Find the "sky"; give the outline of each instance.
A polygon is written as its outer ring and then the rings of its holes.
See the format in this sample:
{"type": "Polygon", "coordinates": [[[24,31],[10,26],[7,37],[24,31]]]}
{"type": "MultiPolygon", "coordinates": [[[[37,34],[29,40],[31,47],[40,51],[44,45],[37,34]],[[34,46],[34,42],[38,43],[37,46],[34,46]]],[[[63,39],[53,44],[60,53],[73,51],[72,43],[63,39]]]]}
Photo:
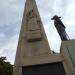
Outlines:
{"type": "MultiPolygon", "coordinates": [[[[61,40],[59,36],[55,27],[54,26],[54,21],[51,20],[51,18],[55,15],[61,16],[61,19],[66,27],[66,31],[70,39],[75,39],[75,16],[74,18],[75,14],[75,0],[36,0],[37,6],[42,20],[43,24],[48,40],[51,50],[52,50],[56,52],[60,52],[61,40]]],[[[8,61],[13,64],[15,59],[16,52],[18,41],[20,30],[21,25],[22,21],[23,14],[25,3],[26,0],[0,0],[0,57],[3,56],[7,57],[7,61],[8,61]]]]}

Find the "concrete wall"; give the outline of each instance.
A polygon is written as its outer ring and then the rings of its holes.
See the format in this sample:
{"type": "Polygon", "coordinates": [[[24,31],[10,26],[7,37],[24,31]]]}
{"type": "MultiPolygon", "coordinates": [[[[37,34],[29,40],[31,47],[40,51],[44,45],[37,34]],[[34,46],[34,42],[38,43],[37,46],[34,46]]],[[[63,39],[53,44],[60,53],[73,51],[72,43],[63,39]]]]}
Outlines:
{"type": "Polygon", "coordinates": [[[74,73],[75,69],[75,40],[71,40],[69,41],[63,41],[61,45],[61,50],[60,51],[62,56],[63,56],[65,63],[68,63],[66,64],[69,69],[70,72],[73,73],[74,73]]]}

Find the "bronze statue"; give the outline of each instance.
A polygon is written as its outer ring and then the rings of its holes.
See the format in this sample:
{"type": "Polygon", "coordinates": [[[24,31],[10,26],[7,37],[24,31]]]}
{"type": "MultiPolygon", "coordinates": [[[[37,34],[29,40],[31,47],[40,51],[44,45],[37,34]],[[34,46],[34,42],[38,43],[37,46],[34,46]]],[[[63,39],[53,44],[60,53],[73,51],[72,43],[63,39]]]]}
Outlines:
{"type": "Polygon", "coordinates": [[[62,17],[58,17],[56,14],[55,16],[52,16],[54,17],[50,19],[53,20],[54,20],[54,24],[60,36],[62,41],[68,40],[68,36],[65,30],[65,26],[64,25],[60,19],[62,17]]]}

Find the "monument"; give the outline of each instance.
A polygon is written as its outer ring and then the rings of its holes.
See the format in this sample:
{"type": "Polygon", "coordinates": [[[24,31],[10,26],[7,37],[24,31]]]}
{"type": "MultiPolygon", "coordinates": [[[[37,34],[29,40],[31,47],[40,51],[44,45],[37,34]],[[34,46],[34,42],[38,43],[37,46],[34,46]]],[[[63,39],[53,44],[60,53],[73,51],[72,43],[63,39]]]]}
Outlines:
{"type": "Polygon", "coordinates": [[[53,17],[51,20],[54,20],[54,24],[60,36],[62,41],[64,41],[69,40],[68,36],[65,30],[65,26],[60,19],[62,17],[59,17],[56,15],[54,16],[53,17]]]}
{"type": "MultiPolygon", "coordinates": [[[[26,1],[23,17],[22,24],[20,33],[18,45],[16,55],[15,61],[13,69],[13,75],[75,75],[75,74],[72,70],[71,72],[72,69],[69,68],[70,66],[69,64],[69,67],[68,66],[66,61],[65,63],[65,60],[62,54],[53,54],[49,46],[46,35],[44,30],[43,25],[41,21],[40,17],[36,4],[35,0],[26,0],[26,1]]],[[[67,63],[71,64],[69,62],[67,63]]]]}

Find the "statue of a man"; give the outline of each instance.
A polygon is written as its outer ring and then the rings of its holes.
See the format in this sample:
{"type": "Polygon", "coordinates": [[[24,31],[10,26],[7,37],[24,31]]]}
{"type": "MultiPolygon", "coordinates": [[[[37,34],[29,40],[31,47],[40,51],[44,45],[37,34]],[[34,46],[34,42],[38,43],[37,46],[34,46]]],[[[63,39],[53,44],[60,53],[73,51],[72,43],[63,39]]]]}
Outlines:
{"type": "Polygon", "coordinates": [[[64,25],[60,19],[62,17],[58,17],[56,14],[55,16],[52,16],[54,17],[50,19],[53,20],[54,20],[54,24],[60,36],[62,41],[68,40],[67,35],[65,30],[65,26],[64,25]]]}

